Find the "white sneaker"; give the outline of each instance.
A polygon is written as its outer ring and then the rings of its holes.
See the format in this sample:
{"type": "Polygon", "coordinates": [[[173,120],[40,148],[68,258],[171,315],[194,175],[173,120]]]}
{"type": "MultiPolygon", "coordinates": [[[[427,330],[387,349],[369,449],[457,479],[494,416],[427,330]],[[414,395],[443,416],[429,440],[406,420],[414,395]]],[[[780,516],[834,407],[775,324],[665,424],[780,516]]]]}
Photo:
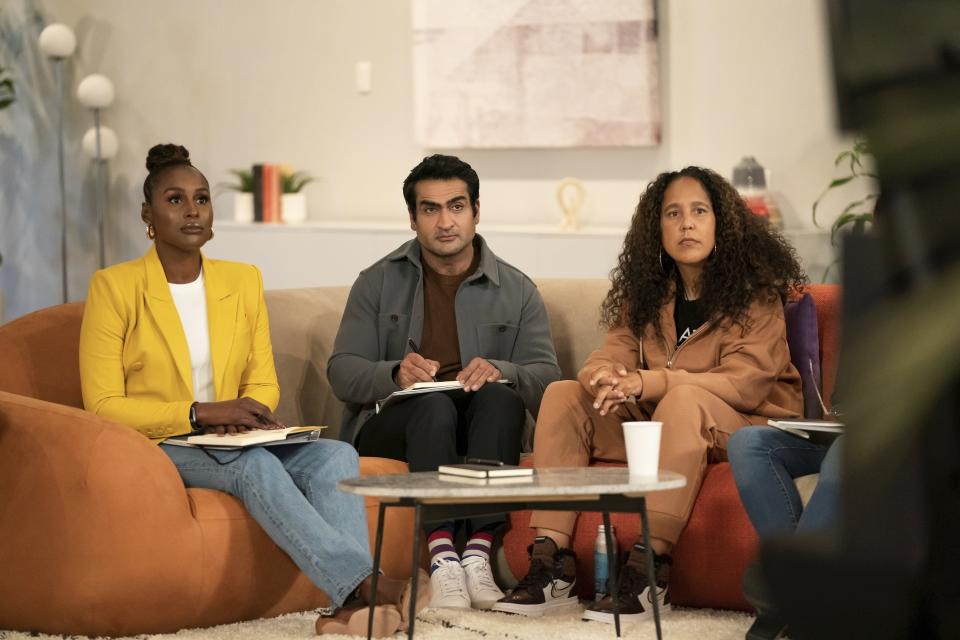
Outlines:
{"type": "Polygon", "coordinates": [[[490,609],[500,599],[504,597],[504,593],[497,586],[493,576],[489,560],[480,556],[469,556],[460,561],[466,576],[466,585],[472,607],[476,609],[490,609]]]}
{"type": "Polygon", "coordinates": [[[467,589],[465,573],[459,561],[450,559],[437,559],[434,563],[437,567],[430,577],[433,592],[429,607],[437,608],[471,609],[471,599],[467,589]]]}

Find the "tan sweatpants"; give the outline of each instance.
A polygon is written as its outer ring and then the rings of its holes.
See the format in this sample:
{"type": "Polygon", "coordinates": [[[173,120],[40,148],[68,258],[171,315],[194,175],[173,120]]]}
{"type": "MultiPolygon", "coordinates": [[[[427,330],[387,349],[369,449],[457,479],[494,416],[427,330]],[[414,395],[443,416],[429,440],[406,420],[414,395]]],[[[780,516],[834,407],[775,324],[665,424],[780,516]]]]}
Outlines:
{"type": "MultiPolygon", "coordinates": [[[[649,420],[662,421],[660,469],[679,472],[687,478],[687,485],[681,489],[650,493],[647,498],[651,536],[672,546],[678,539],[688,519],[708,463],[726,460],[726,441],[741,426],[766,420],[741,414],[712,393],[691,385],[677,386],[666,393],[650,416],[638,404],[626,403],[615,413],[602,416],[592,405],[593,399],[577,380],[554,382],[546,389],[539,412],[534,441],[534,467],[565,467],[588,466],[591,460],[626,462],[626,454],[621,422],[629,420],[649,420]]],[[[578,513],[572,512],[534,511],[530,521],[530,527],[549,529],[572,536],[578,513]]]]}

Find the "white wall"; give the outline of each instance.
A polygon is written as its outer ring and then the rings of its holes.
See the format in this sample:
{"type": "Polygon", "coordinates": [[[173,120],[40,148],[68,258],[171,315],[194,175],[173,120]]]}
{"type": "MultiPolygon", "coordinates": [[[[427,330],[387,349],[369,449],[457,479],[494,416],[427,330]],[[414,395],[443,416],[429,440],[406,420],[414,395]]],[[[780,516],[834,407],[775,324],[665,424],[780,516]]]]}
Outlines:
{"type": "MultiPolygon", "coordinates": [[[[73,72],[74,85],[87,73],[102,72],[116,83],[117,99],[104,121],[120,135],[121,151],[112,164],[108,261],[120,261],[140,254],[147,244],[138,218],[146,149],[160,141],[184,143],[213,184],[227,180],[229,167],[245,167],[256,161],[289,163],[321,178],[307,189],[312,220],[396,220],[406,216],[399,188],[407,172],[428,150],[418,147],[413,138],[410,2],[405,0],[278,0],[270,3],[234,0],[166,0],[162,3],[124,0],[48,0],[44,5],[47,18],[74,26],[80,39],[73,72]],[[373,62],[373,92],[360,96],[353,88],[354,64],[361,60],[373,62]]],[[[809,228],[809,205],[835,173],[831,161],[847,142],[833,131],[830,69],[822,2],[811,0],[660,0],[664,138],[659,147],[632,149],[452,151],[472,163],[480,174],[483,222],[499,224],[559,222],[560,214],[554,199],[555,182],[569,174],[585,181],[590,191],[583,217],[587,224],[626,225],[642,186],[659,171],[696,162],[728,175],[741,156],[753,154],[772,171],[772,185],[782,196],[789,225],[809,228]]],[[[231,195],[217,196],[217,214],[229,216],[231,195]]],[[[89,123],[79,119],[69,134],[78,140],[89,123]]],[[[28,311],[8,298],[8,316],[28,311]]],[[[92,217],[87,201],[79,201],[77,215],[92,217]]],[[[67,162],[86,163],[81,156],[67,162]]]]}

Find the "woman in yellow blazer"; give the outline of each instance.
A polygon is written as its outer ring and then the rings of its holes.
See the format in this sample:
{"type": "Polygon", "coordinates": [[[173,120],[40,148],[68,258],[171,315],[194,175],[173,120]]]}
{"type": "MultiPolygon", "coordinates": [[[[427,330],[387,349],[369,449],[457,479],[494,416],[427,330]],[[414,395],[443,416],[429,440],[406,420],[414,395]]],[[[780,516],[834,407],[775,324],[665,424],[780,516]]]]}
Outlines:
{"type": "MultiPolygon", "coordinates": [[[[96,272],[91,282],[81,331],[80,366],[84,404],[88,410],[136,429],[161,447],[175,465],[187,486],[222,490],[241,499],[252,516],[310,579],[330,596],[333,606],[349,605],[332,618],[320,617],[316,631],[366,634],[367,608],[360,606],[370,597],[372,564],[362,499],[336,490],[338,480],[359,475],[359,456],[349,444],[327,439],[296,445],[223,452],[163,444],[168,437],[195,432],[226,434],[281,427],[273,413],[279,398],[261,277],[255,266],[208,259],[199,250],[212,236],[213,213],[207,179],[190,163],[188,150],[178,145],[157,145],[149,151],[141,217],[154,244],[143,257],[96,272]]],[[[378,636],[393,634],[401,624],[400,606],[408,583],[383,577],[378,582],[378,602],[393,603],[376,608],[374,630],[378,636]]]]}

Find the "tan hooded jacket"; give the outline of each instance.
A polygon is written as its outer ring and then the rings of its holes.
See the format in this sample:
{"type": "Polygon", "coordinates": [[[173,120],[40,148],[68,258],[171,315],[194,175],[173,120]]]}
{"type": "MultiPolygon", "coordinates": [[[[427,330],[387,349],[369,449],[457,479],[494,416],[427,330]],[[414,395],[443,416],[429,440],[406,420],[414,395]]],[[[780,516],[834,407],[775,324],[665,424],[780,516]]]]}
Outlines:
{"type": "Polygon", "coordinates": [[[578,375],[578,380],[589,390],[589,379],[599,367],[621,364],[628,370],[638,370],[642,379],[642,390],[636,401],[650,414],[669,390],[680,385],[693,385],[713,393],[739,412],[754,417],[753,423],[764,424],[767,418],[791,418],[802,416],[803,406],[800,375],[790,360],[783,306],[778,299],[767,302],[755,299],[747,312],[749,330],[745,332],[740,325],[726,320],[704,323],[678,349],[674,315],[675,298],[671,295],[660,311],[661,338],[652,324],[646,326],[642,340],[624,325],[607,332],[603,345],[590,355],[578,375]]]}

